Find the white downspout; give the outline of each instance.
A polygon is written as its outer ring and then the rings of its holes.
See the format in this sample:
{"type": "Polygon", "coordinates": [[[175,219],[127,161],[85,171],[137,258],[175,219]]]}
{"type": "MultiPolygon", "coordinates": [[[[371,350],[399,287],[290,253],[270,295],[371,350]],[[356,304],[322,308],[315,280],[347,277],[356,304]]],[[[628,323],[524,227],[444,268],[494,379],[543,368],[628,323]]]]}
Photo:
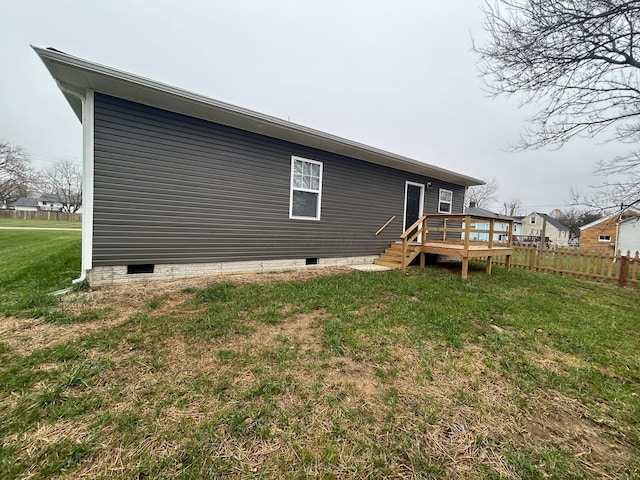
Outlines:
{"type": "Polygon", "coordinates": [[[66,86],[61,82],[57,81],[59,87],[63,92],[78,98],[81,102],[82,108],[83,146],[82,153],[83,189],[82,242],[81,272],[80,276],[72,281],[73,285],[82,282],[87,279],[87,274],[92,268],[93,219],[93,202],[94,186],[93,182],[94,174],[94,94],[93,90],[87,89],[84,96],[66,86]]]}
{"type": "MultiPolygon", "coordinates": [[[[619,228],[621,220],[622,214],[623,213],[621,213],[616,223],[616,234],[614,246],[614,255],[613,253],[614,259],[614,263],[617,258],[617,254],[619,245],[619,228]]],[[[624,255],[624,253],[621,254],[624,255]]]]}

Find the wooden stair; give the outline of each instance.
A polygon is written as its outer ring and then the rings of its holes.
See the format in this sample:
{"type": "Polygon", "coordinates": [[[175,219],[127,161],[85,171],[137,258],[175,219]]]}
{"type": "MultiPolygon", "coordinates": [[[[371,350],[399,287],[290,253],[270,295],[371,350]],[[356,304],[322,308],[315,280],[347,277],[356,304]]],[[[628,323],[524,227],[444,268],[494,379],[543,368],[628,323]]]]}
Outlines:
{"type": "MultiPolygon", "coordinates": [[[[397,269],[403,268],[402,259],[402,243],[398,242],[394,242],[376,259],[374,260],[374,264],[397,269]]],[[[420,253],[420,245],[409,245],[406,257],[406,266],[420,253]]]]}

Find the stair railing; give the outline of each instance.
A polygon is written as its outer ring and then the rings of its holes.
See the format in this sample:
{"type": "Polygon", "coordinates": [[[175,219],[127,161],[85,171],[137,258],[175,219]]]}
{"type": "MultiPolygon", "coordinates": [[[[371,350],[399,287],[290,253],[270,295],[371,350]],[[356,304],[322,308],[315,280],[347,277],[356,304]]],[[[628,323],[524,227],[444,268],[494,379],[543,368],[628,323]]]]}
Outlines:
{"type": "Polygon", "coordinates": [[[416,256],[414,255],[409,258],[409,246],[420,237],[419,242],[421,246],[426,243],[427,225],[427,216],[423,214],[416,222],[406,229],[401,236],[402,244],[402,252],[401,263],[402,269],[406,271],[409,264],[416,256]]]}
{"type": "Polygon", "coordinates": [[[397,216],[393,215],[375,232],[376,237],[377,236],[385,229],[389,226],[396,217],[397,216]]]}

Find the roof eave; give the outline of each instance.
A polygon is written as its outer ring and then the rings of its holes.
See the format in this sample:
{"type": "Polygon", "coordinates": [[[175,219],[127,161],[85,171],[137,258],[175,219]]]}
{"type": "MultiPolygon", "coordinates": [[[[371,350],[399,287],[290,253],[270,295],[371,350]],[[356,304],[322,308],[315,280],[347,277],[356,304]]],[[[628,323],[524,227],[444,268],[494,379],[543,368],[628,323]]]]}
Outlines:
{"type": "MultiPolygon", "coordinates": [[[[108,67],[57,51],[32,46],[50,73],[57,81],[69,86],[82,89],[89,89],[128,100],[226,125],[259,134],[303,145],[404,171],[411,172],[463,186],[471,186],[484,184],[481,180],[409,158],[270,116],[239,107],[143,77],[108,67]]],[[[67,100],[77,116],[81,119],[81,105],[74,97],[63,91],[67,100]]]]}

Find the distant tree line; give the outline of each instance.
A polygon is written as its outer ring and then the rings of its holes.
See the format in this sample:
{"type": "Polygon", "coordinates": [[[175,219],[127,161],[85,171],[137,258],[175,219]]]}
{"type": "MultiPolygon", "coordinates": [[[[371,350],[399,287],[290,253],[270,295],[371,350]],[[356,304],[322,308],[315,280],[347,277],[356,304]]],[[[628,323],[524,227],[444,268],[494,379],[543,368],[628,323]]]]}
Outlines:
{"type": "Polygon", "coordinates": [[[22,147],[0,140],[0,207],[8,208],[20,198],[34,196],[42,194],[53,194],[62,206],[61,211],[69,213],[77,212],[82,204],[82,174],[80,166],[71,160],[61,160],[47,168],[39,170],[33,168],[29,156],[22,147]]]}

